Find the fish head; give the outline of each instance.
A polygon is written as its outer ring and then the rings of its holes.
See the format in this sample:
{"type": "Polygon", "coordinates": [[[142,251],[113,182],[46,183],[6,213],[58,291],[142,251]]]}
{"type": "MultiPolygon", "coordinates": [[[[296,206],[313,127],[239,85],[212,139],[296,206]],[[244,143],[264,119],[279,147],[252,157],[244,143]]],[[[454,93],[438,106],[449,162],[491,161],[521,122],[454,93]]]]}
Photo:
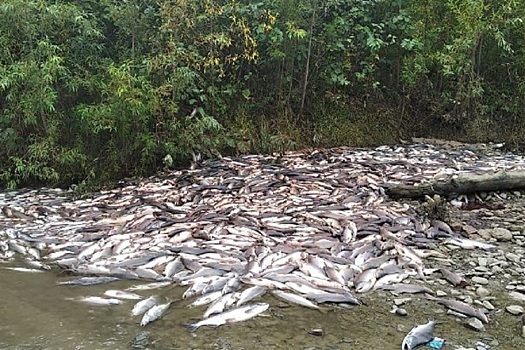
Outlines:
{"type": "Polygon", "coordinates": [[[413,343],[412,345],[413,338],[409,337],[405,337],[405,338],[402,343],[401,350],[412,350],[413,348],[413,343]]]}

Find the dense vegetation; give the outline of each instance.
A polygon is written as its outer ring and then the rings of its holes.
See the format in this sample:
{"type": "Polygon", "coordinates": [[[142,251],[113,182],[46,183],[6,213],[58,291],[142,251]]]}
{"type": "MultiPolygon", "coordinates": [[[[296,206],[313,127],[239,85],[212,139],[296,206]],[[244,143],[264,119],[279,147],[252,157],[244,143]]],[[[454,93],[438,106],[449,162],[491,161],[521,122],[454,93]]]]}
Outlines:
{"type": "Polygon", "coordinates": [[[193,152],[209,156],[215,153],[270,152],[311,146],[368,145],[416,135],[460,138],[471,141],[505,141],[512,144],[524,143],[525,57],[524,2],[516,0],[267,0],[263,1],[237,0],[76,0],[2,0],[0,9],[0,186],[100,184],[125,176],[144,175],[188,159],[193,152]]]}

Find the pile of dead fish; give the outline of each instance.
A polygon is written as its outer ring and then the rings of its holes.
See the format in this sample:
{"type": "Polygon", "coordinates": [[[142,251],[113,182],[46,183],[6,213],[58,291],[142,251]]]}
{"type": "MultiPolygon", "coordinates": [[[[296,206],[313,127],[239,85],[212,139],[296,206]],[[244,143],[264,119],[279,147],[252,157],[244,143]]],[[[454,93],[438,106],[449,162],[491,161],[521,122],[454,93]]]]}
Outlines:
{"type": "MultiPolygon", "coordinates": [[[[288,302],[316,309],[321,303],[361,304],[356,294],[385,289],[402,292],[434,292],[424,284],[425,276],[438,270],[424,267],[427,261],[437,264],[448,257],[435,248],[438,242],[469,248],[492,249],[493,245],[466,239],[454,232],[445,222],[423,222],[409,205],[387,199],[383,191],[387,186],[400,183],[415,183],[444,178],[464,172],[484,173],[523,167],[525,162],[522,157],[496,152],[479,154],[467,149],[454,149],[422,144],[406,146],[385,146],[370,150],[342,148],[288,154],[282,157],[252,155],[204,162],[197,170],[183,170],[133,183],[123,183],[120,188],[101,192],[84,199],[73,199],[67,191],[47,189],[8,192],[0,194],[0,259],[7,260],[18,254],[24,256],[30,269],[44,269],[53,264],[77,274],[99,279],[84,284],[98,283],[101,279],[149,279],[158,286],[175,285],[188,286],[183,298],[196,297],[193,306],[209,305],[202,320],[189,328],[222,324],[228,320],[241,321],[266,311],[268,304],[255,301],[267,292],[288,302]]],[[[145,325],[161,316],[171,304],[147,298],[134,308],[133,315],[144,315],[140,324],[145,325]]],[[[116,293],[103,298],[85,300],[92,303],[117,304],[120,296],[116,293]]],[[[447,306],[466,310],[447,299],[436,299],[447,306]]],[[[486,315],[475,312],[475,316],[486,322],[486,315]]]]}

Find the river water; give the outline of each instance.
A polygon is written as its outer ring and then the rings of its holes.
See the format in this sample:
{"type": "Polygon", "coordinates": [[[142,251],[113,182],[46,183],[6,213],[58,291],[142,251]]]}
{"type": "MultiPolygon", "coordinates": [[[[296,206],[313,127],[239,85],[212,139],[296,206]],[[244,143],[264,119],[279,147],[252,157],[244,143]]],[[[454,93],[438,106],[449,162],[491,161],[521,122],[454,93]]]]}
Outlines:
{"type": "Polygon", "coordinates": [[[117,306],[90,306],[71,299],[92,295],[102,295],[106,289],[123,289],[141,282],[133,281],[119,281],[106,285],[84,286],[60,286],[56,282],[70,279],[70,276],[60,276],[58,269],[41,273],[28,273],[9,270],[4,267],[24,265],[17,261],[7,264],[2,262],[0,272],[0,349],[114,349],[333,349],[399,349],[402,339],[412,326],[435,319],[439,322],[434,335],[447,339],[448,344],[445,349],[456,349],[459,345],[475,347],[477,341],[492,345],[492,349],[525,349],[525,340],[518,336],[520,327],[515,318],[507,318],[504,314],[494,315],[486,333],[479,333],[460,325],[452,316],[446,315],[442,308],[419,297],[408,297],[414,299],[405,306],[410,315],[404,318],[389,313],[394,296],[383,292],[375,292],[364,299],[366,305],[348,308],[327,308],[320,311],[288,305],[270,296],[262,298],[272,306],[265,314],[245,322],[213,328],[202,328],[191,334],[185,329],[184,324],[201,318],[204,308],[190,308],[186,306],[192,301],[180,299],[184,289],[179,287],[168,287],[158,290],[137,292],[145,297],[157,294],[161,299],[175,301],[168,313],[161,319],[144,327],[139,326],[140,319],[129,314],[135,301],[127,301],[117,306]],[[311,334],[315,329],[323,335],[311,334]]]}

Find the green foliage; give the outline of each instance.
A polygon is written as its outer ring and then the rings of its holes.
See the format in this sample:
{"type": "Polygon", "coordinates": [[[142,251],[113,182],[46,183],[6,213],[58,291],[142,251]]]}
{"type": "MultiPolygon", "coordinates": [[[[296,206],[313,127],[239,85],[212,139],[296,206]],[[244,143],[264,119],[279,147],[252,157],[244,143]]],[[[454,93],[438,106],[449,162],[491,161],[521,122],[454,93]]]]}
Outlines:
{"type": "Polygon", "coordinates": [[[86,0],[74,2],[63,0],[3,0],[0,9],[0,185],[11,187],[36,184],[57,185],[80,184],[79,188],[89,188],[128,175],[146,175],[166,165],[175,166],[197,152],[209,157],[217,152],[281,152],[306,146],[363,145],[395,141],[399,137],[428,134],[454,136],[479,141],[505,138],[512,143],[525,143],[523,112],[525,101],[525,53],[524,6],[521,1],[438,0],[338,0],[200,1],[178,0],[86,0]]]}

